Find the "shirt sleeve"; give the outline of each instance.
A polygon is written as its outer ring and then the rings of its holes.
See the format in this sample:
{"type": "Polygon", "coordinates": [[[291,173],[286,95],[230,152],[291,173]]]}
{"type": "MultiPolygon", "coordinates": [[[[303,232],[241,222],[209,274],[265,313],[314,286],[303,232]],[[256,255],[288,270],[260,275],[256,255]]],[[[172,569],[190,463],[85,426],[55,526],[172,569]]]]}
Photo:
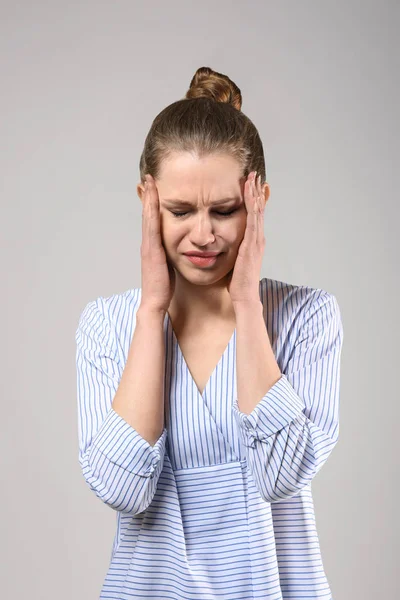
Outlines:
{"type": "Polygon", "coordinates": [[[81,315],[76,333],[76,352],[79,452],[79,460],[85,480],[89,486],[102,501],[117,511],[133,515],[144,511],[152,501],[164,460],[167,432],[166,427],[153,447],[111,407],[124,369],[118,354],[118,347],[115,332],[106,314],[104,307],[104,299],[100,298],[86,305],[81,315]]]}
{"type": "Polygon", "coordinates": [[[264,500],[271,503],[282,501],[295,495],[308,485],[326,461],[338,439],[339,431],[339,406],[340,360],[343,338],[343,328],[337,299],[327,292],[313,297],[310,308],[306,312],[303,323],[284,369],[281,368],[282,376],[269,390],[249,415],[241,412],[236,397],[232,407],[246,451],[247,463],[257,487],[264,500]]]}

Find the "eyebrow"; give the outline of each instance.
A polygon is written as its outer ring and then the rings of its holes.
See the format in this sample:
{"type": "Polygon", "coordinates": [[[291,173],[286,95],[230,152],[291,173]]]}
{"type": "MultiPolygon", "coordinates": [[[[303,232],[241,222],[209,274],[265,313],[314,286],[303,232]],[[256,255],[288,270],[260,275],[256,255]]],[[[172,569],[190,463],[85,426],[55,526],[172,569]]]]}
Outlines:
{"type": "MultiPolygon", "coordinates": [[[[166,199],[162,201],[167,204],[174,205],[190,206],[194,206],[193,204],[187,201],[182,200],[178,199],[166,199]]],[[[229,197],[227,198],[221,199],[216,201],[212,203],[212,206],[214,206],[229,202],[237,201],[241,199],[238,197],[229,197]]]]}

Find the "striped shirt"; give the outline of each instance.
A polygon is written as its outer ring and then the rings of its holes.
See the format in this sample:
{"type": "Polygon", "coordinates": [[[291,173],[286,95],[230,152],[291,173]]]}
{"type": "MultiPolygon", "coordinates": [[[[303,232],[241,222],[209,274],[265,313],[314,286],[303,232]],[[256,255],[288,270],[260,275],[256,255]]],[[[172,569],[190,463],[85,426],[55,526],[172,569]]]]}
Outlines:
{"type": "Polygon", "coordinates": [[[259,287],[265,325],[282,375],[248,415],[239,411],[236,390],[236,329],[201,395],[177,341],[168,312],[164,320],[165,358],[164,391],[170,405],[162,433],[153,447],[111,407],[122,375],[135,328],[136,316],[141,300],[141,287],[89,302],[80,316],[76,337],[79,460],[84,478],[97,497],[116,511],[116,531],[107,573],[100,594],[100,599],[124,600],[142,598],[157,600],[312,600],[333,599],[323,565],[317,531],[311,487],[312,479],[326,462],[339,437],[339,379],[343,330],[337,298],[323,290],[262,278],[259,287]]]}

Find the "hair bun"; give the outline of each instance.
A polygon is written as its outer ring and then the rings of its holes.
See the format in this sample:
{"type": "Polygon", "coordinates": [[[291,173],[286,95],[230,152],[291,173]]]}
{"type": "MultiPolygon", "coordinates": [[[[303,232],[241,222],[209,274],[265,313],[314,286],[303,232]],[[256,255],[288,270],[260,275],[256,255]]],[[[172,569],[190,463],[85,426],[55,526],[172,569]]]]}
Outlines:
{"type": "Polygon", "coordinates": [[[239,88],[228,76],[215,71],[208,67],[200,67],[196,72],[191,81],[189,89],[186,94],[185,99],[194,98],[207,97],[216,101],[230,104],[238,110],[241,110],[242,102],[242,96],[239,88]]]}

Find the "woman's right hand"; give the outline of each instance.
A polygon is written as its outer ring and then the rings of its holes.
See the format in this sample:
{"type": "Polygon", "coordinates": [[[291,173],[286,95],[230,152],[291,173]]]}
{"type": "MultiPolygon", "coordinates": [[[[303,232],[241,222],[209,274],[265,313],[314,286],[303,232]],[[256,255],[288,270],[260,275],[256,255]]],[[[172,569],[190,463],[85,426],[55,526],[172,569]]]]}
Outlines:
{"type": "Polygon", "coordinates": [[[141,256],[141,276],[142,294],[140,306],[157,312],[167,312],[175,289],[175,272],[173,268],[167,261],[165,250],[162,243],[160,221],[160,209],[158,193],[153,177],[147,174],[142,207],[142,233],[141,256]]]}

